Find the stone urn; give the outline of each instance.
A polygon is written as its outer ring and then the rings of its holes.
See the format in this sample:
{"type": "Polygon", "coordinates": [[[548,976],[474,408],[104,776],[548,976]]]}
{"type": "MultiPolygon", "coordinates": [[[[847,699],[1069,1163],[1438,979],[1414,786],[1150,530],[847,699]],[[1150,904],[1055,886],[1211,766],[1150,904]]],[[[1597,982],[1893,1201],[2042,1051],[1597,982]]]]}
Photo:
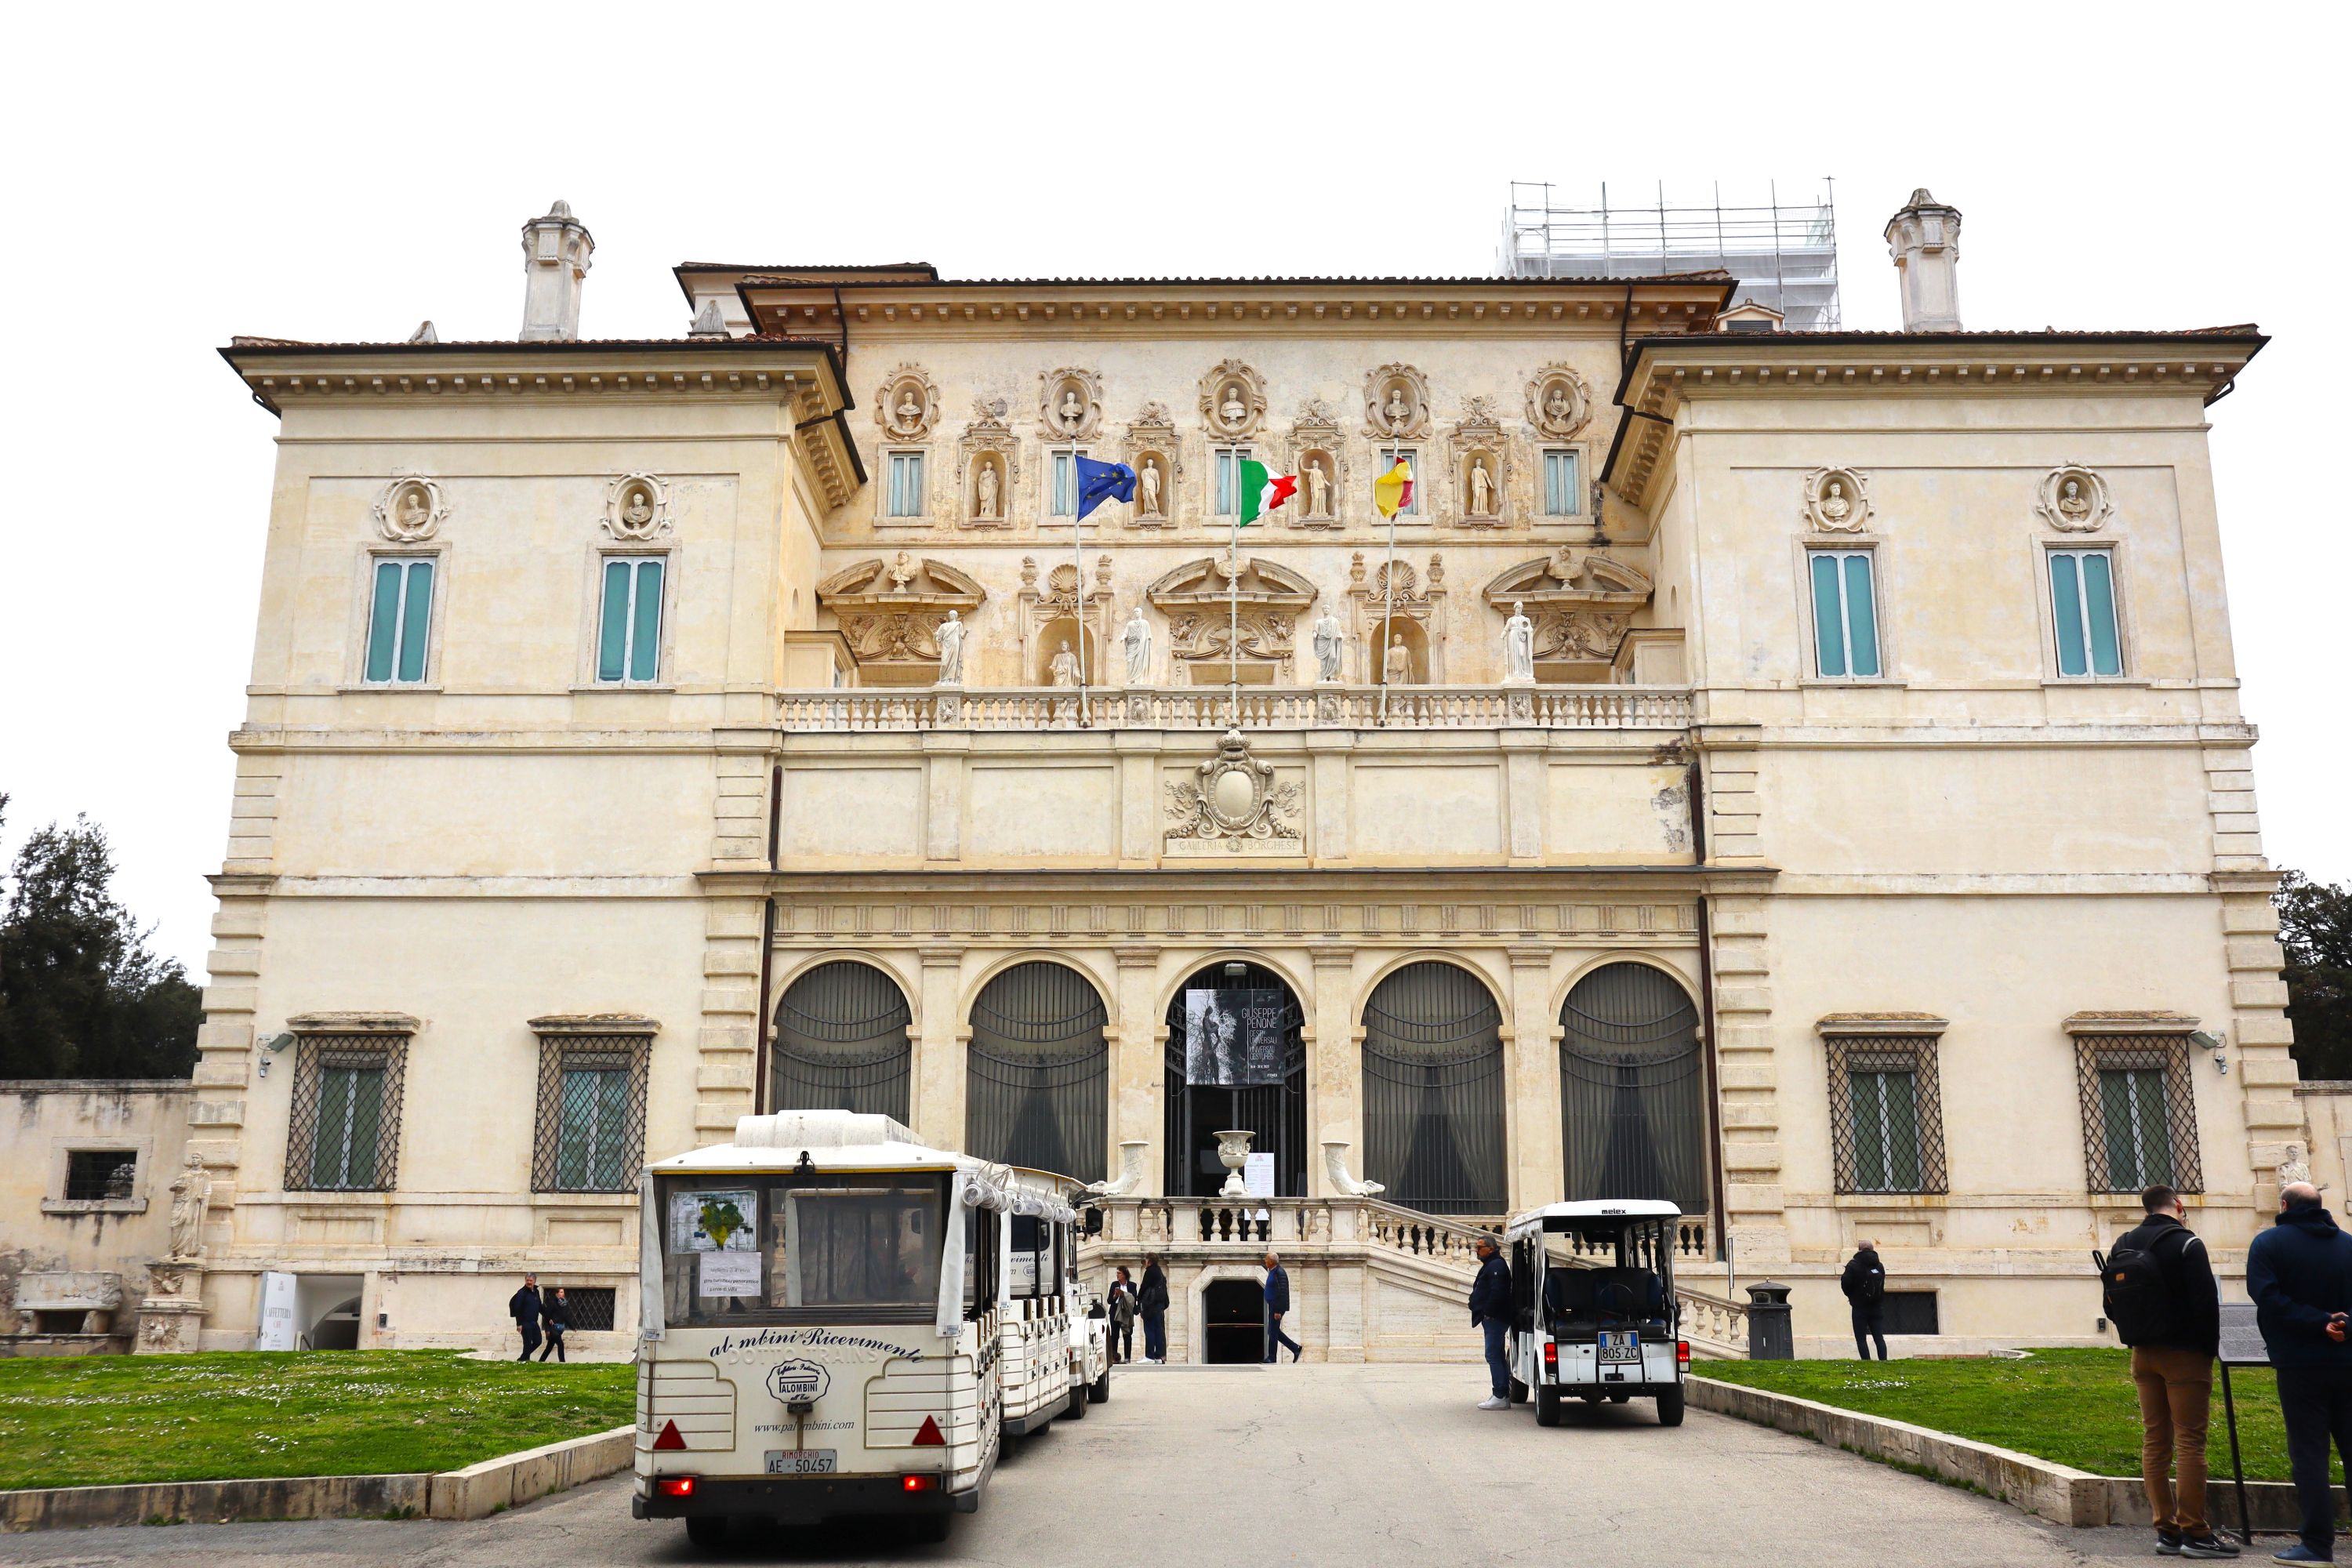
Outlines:
{"type": "Polygon", "coordinates": [[[1215,1132],[1218,1142],[1218,1156],[1229,1173],[1218,1194],[1223,1198],[1239,1199],[1247,1196],[1243,1174],[1255,1132],[1251,1130],[1227,1130],[1215,1132]]]}

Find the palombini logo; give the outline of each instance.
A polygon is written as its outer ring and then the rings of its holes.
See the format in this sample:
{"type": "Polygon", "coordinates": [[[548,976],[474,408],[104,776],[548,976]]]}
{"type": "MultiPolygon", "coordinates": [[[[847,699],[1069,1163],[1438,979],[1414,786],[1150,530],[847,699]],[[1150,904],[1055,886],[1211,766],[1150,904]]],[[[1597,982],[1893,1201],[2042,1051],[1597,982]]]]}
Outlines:
{"type": "Polygon", "coordinates": [[[813,1402],[822,1398],[829,1389],[830,1374],[828,1368],[811,1361],[798,1359],[775,1364],[767,1374],[766,1385],[772,1396],[781,1403],[805,1401],[813,1402]]]}

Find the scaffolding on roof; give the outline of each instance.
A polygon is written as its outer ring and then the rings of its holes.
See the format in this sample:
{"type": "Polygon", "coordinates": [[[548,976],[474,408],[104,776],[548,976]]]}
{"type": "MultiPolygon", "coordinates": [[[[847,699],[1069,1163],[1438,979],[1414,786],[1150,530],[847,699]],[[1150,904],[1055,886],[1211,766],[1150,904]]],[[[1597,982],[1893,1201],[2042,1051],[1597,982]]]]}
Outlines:
{"type": "Polygon", "coordinates": [[[1512,182],[1497,259],[1498,272],[1507,277],[1617,277],[1712,269],[1730,271],[1739,281],[1733,303],[1751,299],[1781,313],[1788,331],[1834,331],[1841,325],[1832,181],[1824,179],[1816,196],[1782,204],[1774,183],[1763,205],[1725,205],[1718,187],[1707,204],[1670,205],[1661,184],[1654,203],[1614,205],[1604,183],[1597,208],[1559,205],[1551,184],[1512,182]]]}

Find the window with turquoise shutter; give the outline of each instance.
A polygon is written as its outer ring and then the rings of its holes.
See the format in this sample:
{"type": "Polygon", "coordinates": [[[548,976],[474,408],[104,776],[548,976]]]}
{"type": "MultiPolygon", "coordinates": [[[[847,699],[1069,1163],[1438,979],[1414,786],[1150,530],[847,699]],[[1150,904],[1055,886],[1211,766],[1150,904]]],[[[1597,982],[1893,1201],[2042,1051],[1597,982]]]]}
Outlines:
{"type": "Polygon", "coordinates": [[[1544,510],[1547,516],[1570,516],[1578,514],[1581,509],[1579,479],[1579,454],[1573,450],[1549,450],[1543,454],[1544,510]]]}
{"type": "Polygon", "coordinates": [[[2059,675],[2068,678],[2114,676],[2122,673],[2112,550],[2101,549],[2049,551],[2052,608],[2059,675]]]}
{"type": "Polygon", "coordinates": [[[1817,674],[1823,679],[1874,679],[1881,674],[1874,603],[1873,557],[1869,551],[1811,551],[1808,566],[1811,580],[1817,674]]]}
{"type": "Polygon", "coordinates": [[[2168,1130],[2165,1076],[2159,1068],[2105,1068],[2098,1073],[2109,1192],[2130,1192],[2160,1183],[2171,1184],[2175,1173],[2168,1130]]]}
{"type": "Polygon", "coordinates": [[[363,678],[369,684],[414,684],[425,680],[430,638],[435,560],[417,557],[383,557],[374,562],[363,678]]]}
{"type": "Polygon", "coordinates": [[[922,452],[894,452],[887,455],[887,515],[893,518],[921,517],[926,511],[924,490],[925,456],[922,452]]]}
{"type": "Polygon", "coordinates": [[[600,683],[651,683],[658,680],[666,557],[615,557],[604,562],[599,630],[596,678],[600,683]]]}
{"type": "Polygon", "coordinates": [[[1423,470],[1417,447],[1388,447],[1380,448],[1375,475],[1385,476],[1401,460],[1410,464],[1413,478],[1413,491],[1412,499],[1399,510],[1400,518],[1418,517],[1423,513],[1422,499],[1427,481],[1423,470]]]}

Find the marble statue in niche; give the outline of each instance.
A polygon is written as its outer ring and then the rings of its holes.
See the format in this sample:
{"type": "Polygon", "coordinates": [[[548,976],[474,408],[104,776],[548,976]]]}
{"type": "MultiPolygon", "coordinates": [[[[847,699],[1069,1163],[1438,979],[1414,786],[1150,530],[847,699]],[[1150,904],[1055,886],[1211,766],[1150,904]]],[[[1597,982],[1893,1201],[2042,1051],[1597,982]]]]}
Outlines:
{"type": "Polygon", "coordinates": [[[1131,687],[1147,686],[1150,682],[1153,640],[1151,630],[1146,621],[1142,607],[1139,605],[1134,610],[1121,637],[1125,658],[1127,684],[1131,687]]]}
{"type": "Polygon", "coordinates": [[[940,625],[933,635],[940,655],[936,684],[954,685],[961,683],[964,644],[969,629],[955,609],[950,608],[944,622],[940,625]]]}
{"type": "Polygon", "coordinates": [[[982,462],[977,479],[977,513],[980,520],[991,521],[999,521],[999,479],[993,463],[982,462]]]}
{"type": "Polygon", "coordinates": [[[1220,416],[1228,426],[1238,427],[1245,422],[1248,416],[1248,408],[1238,384],[1229,384],[1224,388],[1223,401],[1220,407],[1220,416]]]}
{"type": "Polygon", "coordinates": [[[1514,602],[1511,615],[1504,626],[1503,647],[1506,682],[1517,684],[1532,683],[1534,677],[1534,625],[1525,615],[1523,603],[1514,602]]]}
{"type": "Polygon", "coordinates": [[[1824,521],[1833,526],[1843,522],[1852,511],[1851,502],[1844,497],[1843,482],[1832,479],[1820,503],[1820,511],[1824,521]]]}
{"type": "Polygon", "coordinates": [[[1140,466],[1138,478],[1139,489],[1140,515],[1153,517],[1162,516],[1161,491],[1162,480],[1158,459],[1147,458],[1140,466]]]}
{"type": "Polygon", "coordinates": [[[1322,519],[1329,517],[1329,476],[1324,465],[1311,460],[1307,467],[1307,479],[1308,489],[1308,503],[1307,515],[1310,518],[1322,519]]]}
{"type": "Polygon", "coordinates": [[[1049,683],[1054,688],[1075,688],[1079,682],[1079,663],[1067,638],[1064,638],[1049,667],[1049,683]]]}
{"type": "Polygon", "coordinates": [[[1470,501],[1470,514],[1478,517],[1493,516],[1494,485],[1483,458],[1474,458],[1469,478],[1470,501]]]}
{"type": "Polygon", "coordinates": [[[1337,683],[1341,678],[1341,660],[1344,635],[1342,626],[1334,612],[1328,607],[1314,626],[1312,644],[1318,663],[1318,683],[1337,683]]]}

